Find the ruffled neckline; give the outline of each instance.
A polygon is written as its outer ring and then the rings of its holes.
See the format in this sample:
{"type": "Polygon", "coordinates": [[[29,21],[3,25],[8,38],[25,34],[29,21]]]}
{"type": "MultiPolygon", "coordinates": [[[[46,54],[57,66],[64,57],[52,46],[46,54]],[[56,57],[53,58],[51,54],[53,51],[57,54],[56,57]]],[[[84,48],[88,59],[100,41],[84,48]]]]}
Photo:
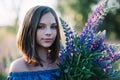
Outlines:
{"type": "Polygon", "coordinates": [[[37,73],[47,74],[52,73],[60,70],[58,69],[51,69],[49,70],[42,70],[32,71],[28,71],[16,72],[10,72],[10,75],[13,76],[18,76],[21,75],[19,76],[23,75],[24,76],[29,75],[33,75],[37,73]]]}

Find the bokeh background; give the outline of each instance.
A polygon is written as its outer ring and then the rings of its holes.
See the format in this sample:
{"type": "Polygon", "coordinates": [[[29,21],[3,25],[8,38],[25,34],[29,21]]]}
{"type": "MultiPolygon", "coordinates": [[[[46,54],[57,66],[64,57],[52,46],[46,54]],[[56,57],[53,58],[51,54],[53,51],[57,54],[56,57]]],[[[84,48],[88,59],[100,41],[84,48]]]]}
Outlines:
{"type": "MultiPolygon", "coordinates": [[[[5,80],[5,79],[8,74],[9,67],[11,62],[15,59],[19,57],[21,57],[21,55],[18,50],[16,46],[16,37],[17,31],[22,22],[25,15],[28,10],[32,7],[38,5],[44,5],[52,7],[57,13],[58,15],[58,17],[62,17],[72,28],[78,32],[82,31],[84,25],[91,12],[95,9],[98,4],[100,0],[0,0],[0,80],[5,80]]],[[[109,0],[108,5],[109,6],[114,6],[115,8],[110,12],[108,14],[105,18],[105,19],[103,23],[99,28],[98,31],[106,30],[106,42],[112,44],[119,45],[120,43],[120,0],[109,0]]],[[[114,67],[118,69],[120,69],[120,65],[119,63],[120,61],[116,62],[118,63],[113,64],[114,67]]],[[[64,38],[65,38],[62,31],[62,27],[61,29],[61,33],[62,39],[63,45],[64,43],[64,38]]]]}

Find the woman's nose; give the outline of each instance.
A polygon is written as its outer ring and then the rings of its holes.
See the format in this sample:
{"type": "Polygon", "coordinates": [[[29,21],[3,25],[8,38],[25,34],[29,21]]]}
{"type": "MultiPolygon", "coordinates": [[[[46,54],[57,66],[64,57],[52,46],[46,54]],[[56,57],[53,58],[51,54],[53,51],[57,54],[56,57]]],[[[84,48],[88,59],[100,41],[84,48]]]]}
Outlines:
{"type": "Polygon", "coordinates": [[[47,28],[45,34],[47,35],[51,35],[52,32],[50,28],[47,28]]]}

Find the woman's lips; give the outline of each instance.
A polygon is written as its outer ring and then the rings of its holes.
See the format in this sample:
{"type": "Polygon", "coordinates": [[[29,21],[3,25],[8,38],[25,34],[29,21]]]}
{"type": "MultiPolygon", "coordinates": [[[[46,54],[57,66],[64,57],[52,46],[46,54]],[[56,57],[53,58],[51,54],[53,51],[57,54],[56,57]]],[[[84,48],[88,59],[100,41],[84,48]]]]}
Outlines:
{"type": "Polygon", "coordinates": [[[42,39],[46,42],[51,42],[53,40],[50,38],[44,38],[42,39]]]}

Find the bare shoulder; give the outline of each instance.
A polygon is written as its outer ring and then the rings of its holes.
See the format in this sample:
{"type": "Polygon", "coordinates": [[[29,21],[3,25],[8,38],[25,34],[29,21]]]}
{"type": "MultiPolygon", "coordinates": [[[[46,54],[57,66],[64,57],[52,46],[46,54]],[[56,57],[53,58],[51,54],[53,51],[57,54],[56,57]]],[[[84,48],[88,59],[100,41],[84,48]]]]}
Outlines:
{"type": "Polygon", "coordinates": [[[25,70],[26,69],[25,62],[23,58],[19,58],[17,59],[11,63],[10,67],[9,72],[20,72],[25,70]]]}

